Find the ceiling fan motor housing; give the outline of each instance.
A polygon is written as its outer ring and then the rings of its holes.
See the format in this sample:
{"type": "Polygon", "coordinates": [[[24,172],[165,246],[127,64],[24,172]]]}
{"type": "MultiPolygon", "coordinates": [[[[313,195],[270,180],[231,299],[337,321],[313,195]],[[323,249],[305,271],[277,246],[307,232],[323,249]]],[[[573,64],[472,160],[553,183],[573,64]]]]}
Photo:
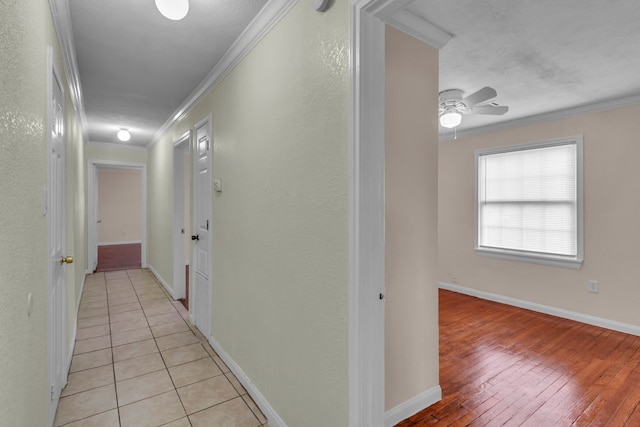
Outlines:
{"type": "Polygon", "coordinates": [[[451,89],[440,92],[439,97],[439,109],[441,113],[448,110],[456,110],[461,112],[465,112],[468,110],[468,106],[462,101],[463,97],[463,91],[458,89],[451,89]]]}

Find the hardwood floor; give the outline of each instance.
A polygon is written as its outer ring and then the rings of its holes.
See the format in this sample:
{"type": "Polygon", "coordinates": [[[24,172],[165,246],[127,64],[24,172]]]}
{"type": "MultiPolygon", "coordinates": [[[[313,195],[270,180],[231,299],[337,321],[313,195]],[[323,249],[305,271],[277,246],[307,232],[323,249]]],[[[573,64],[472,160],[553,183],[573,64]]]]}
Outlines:
{"type": "Polygon", "coordinates": [[[451,292],[440,289],[440,383],[443,393],[443,400],[400,423],[397,427],[439,426],[640,426],[640,337],[630,335],[451,292]]]}
{"type": "Polygon", "coordinates": [[[136,244],[108,245],[98,246],[98,263],[96,268],[96,272],[101,272],[132,269],[141,269],[141,244],[136,244]]]}

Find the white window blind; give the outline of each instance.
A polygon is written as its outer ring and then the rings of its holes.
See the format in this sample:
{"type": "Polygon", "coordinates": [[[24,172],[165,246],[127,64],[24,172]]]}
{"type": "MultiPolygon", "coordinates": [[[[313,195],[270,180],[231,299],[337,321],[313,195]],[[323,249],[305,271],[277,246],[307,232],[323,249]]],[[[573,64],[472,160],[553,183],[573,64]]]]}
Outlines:
{"type": "Polygon", "coordinates": [[[546,255],[576,259],[581,256],[579,244],[578,146],[575,140],[505,149],[477,153],[477,249],[483,249],[518,252],[540,256],[546,255]]]}

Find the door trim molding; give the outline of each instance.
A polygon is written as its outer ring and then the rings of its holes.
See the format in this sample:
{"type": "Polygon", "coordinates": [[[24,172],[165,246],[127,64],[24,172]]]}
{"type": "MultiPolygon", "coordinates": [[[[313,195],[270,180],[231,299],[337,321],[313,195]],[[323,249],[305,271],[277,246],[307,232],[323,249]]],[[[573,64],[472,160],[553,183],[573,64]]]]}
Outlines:
{"type": "Polygon", "coordinates": [[[88,206],[88,240],[87,248],[88,252],[87,261],[87,267],[90,272],[93,272],[93,265],[98,259],[94,259],[95,249],[98,245],[96,221],[98,216],[95,208],[97,200],[94,190],[96,183],[96,173],[98,168],[127,169],[141,170],[142,199],[141,208],[141,268],[147,268],[147,177],[146,164],[142,163],[123,162],[93,159],[88,159],[88,196],[87,200],[88,206]]]}
{"type": "Polygon", "coordinates": [[[379,1],[365,0],[351,0],[351,42],[352,84],[351,105],[352,123],[350,148],[349,293],[349,427],[382,427],[385,419],[384,352],[384,302],[378,295],[384,295],[385,229],[384,167],[385,150],[385,24],[374,13],[381,10],[379,1]]]}

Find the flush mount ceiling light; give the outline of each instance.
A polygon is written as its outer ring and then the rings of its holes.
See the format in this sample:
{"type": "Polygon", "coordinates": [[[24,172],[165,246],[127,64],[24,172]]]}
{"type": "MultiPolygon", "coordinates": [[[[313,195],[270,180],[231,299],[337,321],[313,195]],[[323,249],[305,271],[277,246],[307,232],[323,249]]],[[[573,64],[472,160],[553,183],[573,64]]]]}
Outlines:
{"type": "Polygon", "coordinates": [[[460,113],[454,110],[450,110],[443,112],[440,116],[439,120],[441,126],[447,128],[453,128],[461,124],[462,116],[460,113]]]}
{"type": "Polygon", "coordinates": [[[120,141],[125,142],[129,141],[131,137],[131,135],[129,131],[127,129],[121,128],[117,133],[117,137],[120,141]]]}
{"type": "Polygon", "coordinates": [[[177,21],[183,19],[187,14],[189,10],[189,0],[155,0],[156,6],[160,13],[168,19],[177,21]]]}

